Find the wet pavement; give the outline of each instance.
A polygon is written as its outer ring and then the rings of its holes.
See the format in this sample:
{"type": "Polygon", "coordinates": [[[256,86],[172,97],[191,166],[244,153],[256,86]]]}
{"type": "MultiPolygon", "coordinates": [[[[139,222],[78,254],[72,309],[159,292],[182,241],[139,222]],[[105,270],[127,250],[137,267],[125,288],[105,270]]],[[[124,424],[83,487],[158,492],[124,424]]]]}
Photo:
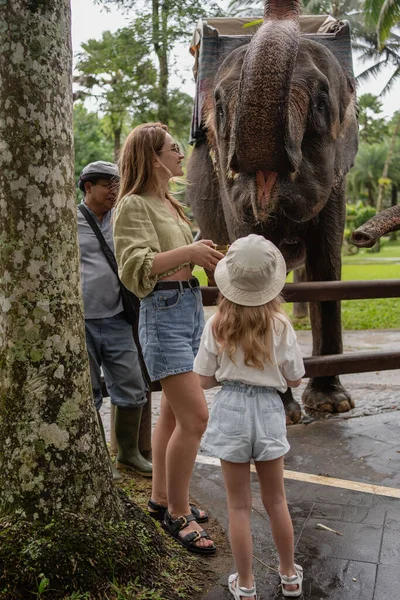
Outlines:
{"type": "MultiPolygon", "coordinates": [[[[302,598],[309,600],[399,600],[400,593],[400,412],[396,411],[389,414],[381,414],[350,420],[331,420],[290,427],[288,433],[291,449],[285,460],[287,498],[294,525],[296,561],[304,567],[305,578],[302,598]],[[335,531],[318,528],[319,523],[335,531]],[[345,488],[358,487],[359,491],[345,488]]],[[[282,598],[277,574],[270,569],[277,569],[278,559],[271,535],[268,517],[262,505],[256,474],[252,472],[251,479],[253,501],[252,526],[254,541],[254,570],[260,600],[282,598]]],[[[226,531],[228,527],[225,494],[221,471],[217,465],[197,463],[192,481],[192,493],[201,505],[208,508],[226,531]]],[[[204,596],[204,600],[227,600],[231,597],[226,586],[228,573],[223,573],[218,584],[204,596]]],[[[202,454],[198,459],[206,462],[210,459],[202,454]]],[[[229,572],[235,572],[233,561],[229,572]]]]}
{"type": "MultiPolygon", "coordinates": [[[[288,438],[292,448],[285,460],[285,481],[289,506],[293,521],[295,534],[296,561],[304,566],[305,575],[302,599],[311,600],[400,600],[400,371],[344,375],[342,381],[356,402],[356,408],[347,413],[316,420],[305,418],[305,422],[288,428],[288,438]],[[319,528],[320,524],[333,530],[319,528]]],[[[272,539],[267,515],[262,505],[256,475],[253,471],[251,479],[253,501],[252,524],[254,539],[254,570],[260,600],[283,598],[276,571],[278,560],[272,539]]],[[[228,525],[225,493],[219,462],[200,452],[192,478],[191,495],[213,515],[227,532],[228,525]]],[[[400,349],[400,331],[344,332],[344,352],[400,349]]],[[[233,561],[229,570],[221,575],[219,583],[204,596],[203,600],[228,600],[232,597],[227,590],[227,575],[235,571],[233,561]]],[[[311,333],[299,331],[298,338],[304,357],[311,354],[311,333]]],[[[106,399],[102,411],[105,428],[109,435],[109,403],[106,399]]],[[[158,416],[160,394],[153,394],[153,424],[158,416]]],[[[211,404],[215,389],[207,392],[207,402],[211,404]]],[[[294,392],[299,401],[305,383],[294,392]]]]}

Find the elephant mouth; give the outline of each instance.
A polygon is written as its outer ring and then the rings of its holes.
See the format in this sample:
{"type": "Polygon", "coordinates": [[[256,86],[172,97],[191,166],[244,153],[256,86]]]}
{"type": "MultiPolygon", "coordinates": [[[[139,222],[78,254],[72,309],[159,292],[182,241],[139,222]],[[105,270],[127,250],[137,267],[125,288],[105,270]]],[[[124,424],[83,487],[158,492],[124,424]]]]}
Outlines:
{"type": "Polygon", "coordinates": [[[266,171],[258,170],[256,175],[257,200],[259,205],[263,210],[269,205],[272,190],[276,182],[278,176],[277,172],[265,170],[266,171]]]}

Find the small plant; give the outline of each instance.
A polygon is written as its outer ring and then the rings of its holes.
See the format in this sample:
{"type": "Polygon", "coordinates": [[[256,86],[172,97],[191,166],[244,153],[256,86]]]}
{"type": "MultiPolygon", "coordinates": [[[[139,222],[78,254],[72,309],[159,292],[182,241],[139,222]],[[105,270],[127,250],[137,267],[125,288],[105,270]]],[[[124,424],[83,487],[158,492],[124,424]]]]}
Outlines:
{"type": "Polygon", "coordinates": [[[38,599],[44,598],[43,597],[50,584],[50,581],[42,572],[39,576],[40,581],[37,584],[37,591],[35,594],[38,599]]]}

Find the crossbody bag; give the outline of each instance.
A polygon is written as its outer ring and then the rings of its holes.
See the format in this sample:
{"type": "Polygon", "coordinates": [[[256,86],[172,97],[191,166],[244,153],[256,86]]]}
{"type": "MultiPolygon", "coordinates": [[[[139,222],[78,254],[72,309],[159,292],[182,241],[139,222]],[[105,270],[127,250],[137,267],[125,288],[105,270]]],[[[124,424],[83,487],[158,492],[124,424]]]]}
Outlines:
{"type": "Polygon", "coordinates": [[[102,250],[110,266],[117,278],[119,283],[124,312],[124,316],[127,322],[131,325],[137,325],[138,313],[140,302],[136,296],[124,286],[119,277],[118,272],[118,266],[113,251],[108,245],[101,231],[93,217],[83,204],[79,204],[78,208],[94,232],[100,244],[102,250]]]}

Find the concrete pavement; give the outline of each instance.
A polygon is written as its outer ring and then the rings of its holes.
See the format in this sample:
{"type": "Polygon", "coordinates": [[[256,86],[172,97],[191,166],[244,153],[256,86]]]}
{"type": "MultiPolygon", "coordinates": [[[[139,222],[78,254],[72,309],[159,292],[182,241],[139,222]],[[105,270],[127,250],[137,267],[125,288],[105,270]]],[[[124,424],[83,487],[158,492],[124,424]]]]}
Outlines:
{"type": "MultiPolygon", "coordinates": [[[[284,462],[288,477],[285,481],[289,506],[294,525],[296,561],[303,565],[305,574],[303,598],[309,600],[399,600],[400,593],[400,412],[394,411],[389,414],[381,414],[350,420],[328,420],[290,427],[288,434],[292,449],[284,462]],[[318,528],[319,523],[339,533],[318,528]],[[359,487],[358,492],[348,487],[359,487]]],[[[281,598],[278,575],[271,569],[276,569],[278,562],[271,535],[268,518],[261,501],[256,474],[251,473],[253,503],[252,522],[254,541],[254,569],[260,600],[281,598]]],[[[228,526],[225,495],[221,471],[218,466],[206,463],[210,460],[202,454],[199,458],[207,464],[196,464],[192,482],[192,493],[201,506],[205,506],[227,531],[228,526]]],[[[228,573],[221,573],[220,582],[204,596],[204,600],[227,600],[231,598],[226,585],[228,573]]],[[[235,571],[233,561],[229,572],[235,571]]]]}
{"type": "MultiPolygon", "coordinates": [[[[340,415],[328,415],[321,421],[306,417],[304,423],[288,428],[291,450],[285,460],[287,497],[294,524],[297,561],[304,566],[305,574],[303,600],[400,600],[400,377],[399,370],[341,376],[341,380],[356,401],[356,409],[340,415]],[[320,523],[342,534],[318,528],[320,523]]],[[[260,600],[283,598],[278,587],[279,579],[274,570],[278,563],[271,536],[268,518],[262,505],[255,473],[252,473],[254,552],[254,568],[260,600]]],[[[226,531],[228,527],[225,494],[219,463],[200,452],[192,480],[191,493],[201,506],[208,509],[226,531]]],[[[344,352],[400,349],[400,331],[344,331],[344,352]]],[[[227,573],[222,573],[218,584],[202,600],[227,600],[231,597],[227,589],[227,573]]],[[[304,356],[311,355],[311,332],[298,331],[298,339],[304,356]]],[[[105,400],[101,413],[107,435],[109,435],[109,401],[105,400]]],[[[160,394],[153,394],[153,425],[159,413],[160,394]]],[[[212,402],[216,390],[210,390],[206,395],[208,405],[212,402]]],[[[306,381],[295,392],[296,399],[300,400],[306,381]]],[[[229,573],[234,571],[233,561],[229,573]]]]}

